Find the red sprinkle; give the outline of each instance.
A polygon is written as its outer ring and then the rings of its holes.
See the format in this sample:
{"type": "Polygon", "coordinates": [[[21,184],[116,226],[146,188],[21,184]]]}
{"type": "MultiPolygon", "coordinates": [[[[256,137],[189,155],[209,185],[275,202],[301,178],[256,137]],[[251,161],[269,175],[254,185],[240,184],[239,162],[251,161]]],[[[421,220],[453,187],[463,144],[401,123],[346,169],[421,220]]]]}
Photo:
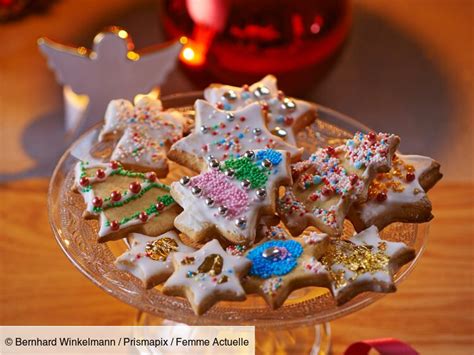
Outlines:
{"type": "Polygon", "coordinates": [[[119,229],[120,227],[120,223],[119,225],[118,221],[114,220],[110,223],[110,228],[115,231],[119,229]]]}
{"type": "Polygon", "coordinates": [[[240,116],[240,121],[243,122],[247,119],[243,116],[241,118],[240,116]]]}
{"type": "Polygon", "coordinates": [[[377,137],[376,133],[372,131],[370,133],[369,131],[368,138],[371,141],[375,141],[377,137]]]}
{"type": "Polygon", "coordinates": [[[287,126],[289,126],[293,124],[294,120],[291,116],[288,116],[284,118],[284,124],[287,126]]]}
{"type": "Polygon", "coordinates": [[[156,181],[157,177],[156,173],[155,172],[151,172],[147,174],[147,179],[151,182],[152,182],[156,181]]]}
{"type": "Polygon", "coordinates": [[[224,107],[223,103],[219,102],[217,102],[216,107],[219,109],[223,109],[224,107]]]}
{"type": "Polygon", "coordinates": [[[88,186],[89,184],[89,178],[85,177],[82,177],[79,182],[81,186],[88,186]]]}
{"type": "Polygon", "coordinates": [[[269,106],[268,103],[265,102],[261,104],[261,107],[263,111],[267,111],[269,110],[269,106]]]}
{"type": "Polygon", "coordinates": [[[146,222],[148,218],[148,214],[145,212],[141,212],[138,217],[139,218],[141,222],[146,222]]]}
{"type": "Polygon", "coordinates": [[[130,191],[135,194],[139,193],[141,189],[141,187],[140,183],[135,181],[135,182],[130,183],[129,188],[130,191]]]}
{"type": "Polygon", "coordinates": [[[358,179],[358,175],[356,174],[351,174],[349,178],[350,180],[351,185],[355,185],[357,183],[358,179]]]}
{"type": "Polygon", "coordinates": [[[242,87],[243,90],[245,91],[249,91],[249,85],[248,84],[244,84],[242,87]]]}
{"type": "Polygon", "coordinates": [[[387,194],[384,192],[379,192],[376,197],[377,201],[380,202],[384,202],[387,198],[387,194]]]}
{"type": "Polygon", "coordinates": [[[103,179],[105,176],[105,171],[102,169],[98,169],[96,172],[96,177],[100,179],[103,179]]]}
{"type": "Polygon", "coordinates": [[[120,192],[118,191],[113,191],[110,196],[113,201],[120,201],[122,197],[120,192]]]}
{"type": "Polygon", "coordinates": [[[326,153],[331,156],[333,156],[335,154],[335,150],[332,146],[328,146],[326,149],[326,153]]]}
{"type": "Polygon", "coordinates": [[[100,197],[97,196],[93,198],[92,203],[94,207],[101,207],[103,203],[103,199],[100,197]]]}
{"type": "Polygon", "coordinates": [[[115,170],[116,169],[118,168],[120,164],[116,161],[111,161],[110,163],[110,167],[115,170]]]}
{"type": "Polygon", "coordinates": [[[165,206],[163,202],[159,202],[155,204],[155,206],[157,210],[158,211],[159,211],[163,210],[165,206]]]}
{"type": "Polygon", "coordinates": [[[412,182],[415,178],[415,174],[412,172],[408,172],[406,175],[406,181],[408,182],[412,182]]]}

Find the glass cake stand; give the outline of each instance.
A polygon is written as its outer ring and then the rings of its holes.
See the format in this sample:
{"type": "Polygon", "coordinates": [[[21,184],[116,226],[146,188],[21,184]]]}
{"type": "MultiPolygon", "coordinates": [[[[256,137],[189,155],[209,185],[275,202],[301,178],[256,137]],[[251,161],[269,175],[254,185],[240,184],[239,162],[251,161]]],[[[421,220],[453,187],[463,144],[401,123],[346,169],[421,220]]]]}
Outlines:
{"type": "MultiPolygon", "coordinates": [[[[50,224],[59,245],[71,262],[95,284],[111,295],[139,310],[136,323],[140,325],[168,325],[173,324],[204,325],[256,325],[256,335],[257,353],[301,353],[324,354],[330,352],[330,328],[328,322],[361,309],[381,298],[383,294],[367,292],[359,295],[344,305],[338,307],[326,289],[310,287],[293,292],[283,306],[276,310],[271,310],[259,296],[249,295],[245,302],[220,302],[204,315],[196,316],[185,299],[167,296],[162,293],[159,286],[149,290],[144,289],[140,281],[131,275],[114,267],[114,259],[128,248],[123,241],[97,243],[98,224],[96,220],[86,220],[82,218],[84,204],[80,195],[72,192],[73,168],[79,157],[85,159],[85,147],[95,140],[101,125],[97,125],[80,137],[62,156],[52,176],[49,187],[48,207],[50,224]]],[[[357,121],[330,109],[319,106],[318,120],[298,135],[298,144],[310,152],[321,146],[336,145],[356,131],[368,132],[368,128],[357,121]]],[[[424,249],[428,233],[428,224],[409,224],[393,223],[381,232],[382,238],[392,241],[402,241],[416,250],[416,258],[400,270],[394,278],[397,285],[412,271],[424,249]]],[[[201,91],[162,97],[164,107],[177,109],[193,118],[193,102],[202,96],[201,91]]],[[[194,175],[188,170],[171,162],[170,173],[164,182],[169,183],[184,175],[194,175]]],[[[107,158],[112,147],[95,144],[92,156],[107,158]]],[[[344,234],[349,237],[354,231],[350,223],[346,222],[344,234]]]]}

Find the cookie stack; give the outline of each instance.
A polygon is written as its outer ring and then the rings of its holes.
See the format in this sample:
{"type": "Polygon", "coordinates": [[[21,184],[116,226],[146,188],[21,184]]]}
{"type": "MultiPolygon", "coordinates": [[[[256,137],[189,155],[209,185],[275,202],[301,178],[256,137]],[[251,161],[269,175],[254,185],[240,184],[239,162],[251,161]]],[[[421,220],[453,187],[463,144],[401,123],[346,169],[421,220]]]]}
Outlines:
{"type": "Polygon", "coordinates": [[[415,257],[415,251],[402,243],[383,240],[378,232],[393,222],[422,223],[432,219],[431,204],[426,193],[442,177],[439,164],[430,158],[414,155],[401,155],[397,151],[401,139],[396,135],[384,133],[358,133],[338,146],[320,148],[313,152],[305,152],[296,145],[298,133],[316,120],[317,108],[314,104],[288,97],[277,88],[276,79],[270,75],[250,86],[236,87],[214,84],[204,91],[205,100],[196,100],[194,126],[181,113],[163,109],[160,101],[145,97],[134,105],[126,100],[114,100],[109,105],[99,140],[113,145],[109,161],[78,161],[74,174],[74,189],[83,196],[85,204],[84,217],[99,219],[98,242],[127,238],[129,250],[116,259],[117,267],[134,275],[148,288],[164,283],[162,290],[165,294],[187,298],[196,314],[202,314],[220,300],[241,301],[250,293],[260,294],[273,310],[281,306],[293,290],[309,286],[328,288],[338,304],[344,304],[362,291],[394,292],[393,274],[415,257]],[[196,172],[166,185],[158,180],[169,174],[169,160],[196,172]],[[345,220],[350,220],[357,233],[349,238],[342,238],[345,220]]]}

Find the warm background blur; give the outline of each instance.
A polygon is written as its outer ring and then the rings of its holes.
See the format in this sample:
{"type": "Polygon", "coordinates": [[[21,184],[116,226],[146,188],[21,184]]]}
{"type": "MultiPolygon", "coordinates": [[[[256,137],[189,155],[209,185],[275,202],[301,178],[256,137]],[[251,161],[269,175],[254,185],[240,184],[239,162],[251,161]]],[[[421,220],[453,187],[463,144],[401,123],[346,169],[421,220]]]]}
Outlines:
{"type": "MultiPolygon", "coordinates": [[[[333,323],[336,354],[354,340],[378,337],[397,337],[409,342],[422,353],[473,353],[473,247],[473,129],[474,113],[473,62],[474,2],[470,0],[354,0],[353,27],[345,48],[334,67],[305,97],[354,117],[377,130],[398,133],[402,138],[401,151],[429,155],[440,161],[445,178],[431,193],[436,218],[432,224],[428,248],[418,267],[401,286],[399,292],[358,313],[333,323]]],[[[63,42],[90,47],[94,35],[106,25],[121,25],[129,31],[138,49],[165,40],[158,19],[158,0],[124,1],[63,0],[54,2],[44,13],[34,14],[0,25],[0,159],[0,179],[5,182],[1,187],[1,217],[0,234],[3,241],[0,266],[1,324],[124,324],[132,322],[134,311],[101,291],[80,275],[61,253],[47,224],[46,201],[47,178],[60,155],[69,144],[63,133],[63,110],[62,91],[36,47],[37,37],[46,36],[63,42]]],[[[180,70],[175,70],[161,89],[164,94],[200,89],[180,70]]]]}

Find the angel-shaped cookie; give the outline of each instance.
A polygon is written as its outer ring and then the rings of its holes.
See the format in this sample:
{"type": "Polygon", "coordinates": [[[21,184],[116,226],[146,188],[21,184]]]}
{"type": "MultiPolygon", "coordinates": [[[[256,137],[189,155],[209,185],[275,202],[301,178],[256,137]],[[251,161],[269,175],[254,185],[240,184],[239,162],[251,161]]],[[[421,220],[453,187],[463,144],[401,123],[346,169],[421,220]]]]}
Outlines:
{"type": "Polygon", "coordinates": [[[274,136],[266,128],[262,112],[258,103],[254,103],[236,111],[225,111],[217,108],[203,100],[197,100],[195,104],[196,118],[195,131],[174,144],[168,154],[168,158],[196,171],[200,171],[206,168],[208,158],[214,158],[220,160],[224,160],[228,158],[237,158],[241,156],[248,150],[263,149],[267,148],[287,150],[295,162],[302,153],[302,149],[297,148],[274,136]]]}
{"type": "Polygon", "coordinates": [[[296,146],[296,137],[297,133],[316,120],[316,105],[305,101],[287,97],[282,91],[278,90],[277,83],[277,79],[272,75],[267,75],[261,80],[249,86],[237,87],[219,84],[213,84],[204,90],[204,96],[207,101],[226,110],[236,110],[244,107],[254,102],[259,102],[267,118],[267,124],[270,131],[275,135],[286,140],[289,143],[296,146]]]}
{"type": "Polygon", "coordinates": [[[433,218],[431,213],[432,207],[426,192],[434,186],[442,177],[439,163],[428,157],[416,155],[407,155],[395,154],[392,160],[392,169],[387,173],[378,174],[370,184],[366,202],[353,204],[347,217],[352,223],[357,231],[363,230],[372,225],[377,226],[380,230],[389,224],[394,222],[421,223],[429,221],[433,218]]]}
{"type": "Polygon", "coordinates": [[[122,135],[112,152],[111,159],[118,161],[127,168],[143,171],[155,171],[160,178],[168,174],[168,162],[166,154],[171,145],[182,137],[186,122],[185,118],[176,111],[163,111],[161,101],[145,96],[137,102],[135,106],[129,101],[123,99],[113,100],[109,103],[105,116],[105,122],[98,139],[102,142],[112,135],[122,135]]]}
{"type": "Polygon", "coordinates": [[[391,134],[372,132],[368,134],[358,133],[344,145],[319,149],[307,160],[293,165],[292,170],[294,182],[292,188],[288,189],[283,197],[279,199],[278,212],[285,225],[293,235],[299,235],[309,225],[315,226],[325,233],[332,235],[338,235],[342,232],[344,220],[352,204],[357,201],[365,201],[369,184],[377,173],[390,171],[391,165],[391,159],[399,144],[399,137],[391,134]]]}
{"type": "MultiPolygon", "coordinates": [[[[148,93],[154,88],[162,84],[167,76],[174,67],[182,46],[181,42],[175,41],[155,47],[151,47],[139,52],[133,52],[134,45],[128,33],[119,27],[111,27],[95,36],[93,50],[89,50],[83,47],[76,48],[60,44],[47,38],[40,38],[37,43],[41,51],[47,57],[49,65],[55,72],[59,82],[79,95],[87,95],[89,99],[86,116],[81,119],[89,125],[102,119],[107,105],[111,100],[121,98],[133,101],[135,95],[148,93]]],[[[75,129],[79,122],[68,122],[68,128],[75,129]]]]}
{"type": "Polygon", "coordinates": [[[216,159],[209,159],[207,170],[194,177],[184,177],[178,182],[171,183],[171,194],[178,204],[183,207],[183,211],[175,220],[175,227],[196,241],[202,241],[213,235],[218,234],[235,243],[252,244],[255,238],[257,226],[261,216],[273,215],[275,211],[275,201],[279,186],[291,183],[289,167],[289,153],[270,149],[247,151],[244,156],[237,158],[230,158],[221,163],[216,159]]]}
{"type": "Polygon", "coordinates": [[[130,234],[128,238],[130,249],[118,257],[114,264],[120,269],[128,272],[140,279],[146,288],[151,288],[167,280],[174,270],[171,259],[172,253],[177,252],[192,253],[194,249],[183,244],[175,231],[170,231],[157,237],[151,237],[146,235],[135,233],[130,234]]]}
{"type": "Polygon", "coordinates": [[[173,229],[173,223],[175,216],[179,213],[180,208],[169,194],[169,187],[158,180],[155,172],[143,173],[124,169],[118,162],[112,161],[108,164],[90,163],[82,161],[75,166],[75,174],[74,189],[81,194],[86,205],[84,213],[84,218],[99,218],[99,224],[98,238],[100,242],[122,238],[130,232],[141,232],[148,235],[158,235],[173,229]]]}
{"type": "Polygon", "coordinates": [[[259,293],[273,309],[279,308],[285,301],[292,291],[301,288],[311,286],[330,288],[332,283],[328,272],[318,260],[326,250],[329,240],[326,234],[311,235],[296,239],[291,237],[287,232],[278,227],[270,227],[265,233],[266,237],[259,243],[245,253],[246,257],[252,261],[252,266],[248,275],[244,280],[244,288],[247,293],[259,293]],[[278,239],[271,239],[276,235],[278,239]]]}
{"type": "Polygon", "coordinates": [[[247,272],[251,265],[251,261],[243,257],[233,256],[226,253],[221,246],[216,238],[206,244],[200,249],[193,253],[187,253],[177,252],[172,255],[173,266],[175,270],[171,276],[164,285],[163,290],[165,294],[176,296],[186,297],[189,301],[195,313],[199,315],[205,312],[220,300],[237,301],[245,300],[246,296],[241,284],[241,279],[247,272]]]}
{"type": "Polygon", "coordinates": [[[320,261],[329,272],[331,280],[331,290],[336,301],[340,305],[347,302],[360,293],[368,291],[377,292],[394,292],[396,288],[393,278],[394,274],[405,264],[412,260],[415,256],[415,251],[403,243],[386,241],[380,238],[377,227],[373,226],[348,239],[333,238],[330,242],[320,261]]]}

